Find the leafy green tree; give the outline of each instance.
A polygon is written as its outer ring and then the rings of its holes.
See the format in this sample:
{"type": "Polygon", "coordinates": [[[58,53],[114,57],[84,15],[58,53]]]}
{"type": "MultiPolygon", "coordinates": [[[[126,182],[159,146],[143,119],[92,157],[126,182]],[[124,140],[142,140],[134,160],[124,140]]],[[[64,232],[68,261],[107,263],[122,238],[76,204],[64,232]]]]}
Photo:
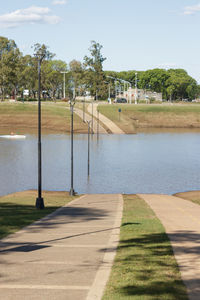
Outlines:
{"type": "Polygon", "coordinates": [[[19,50],[15,42],[14,41],[4,37],[0,37],[0,85],[2,97],[3,100],[5,93],[10,93],[11,91],[14,97],[15,97],[17,91],[18,83],[18,71],[20,67],[20,59],[22,55],[19,50]]]}
{"type": "MultiPolygon", "coordinates": [[[[44,44],[41,44],[37,43],[33,46],[34,50],[35,64],[37,67],[35,68],[38,68],[38,64],[40,61],[41,67],[41,91],[45,91],[48,86],[48,73],[46,69],[47,69],[48,61],[51,61],[55,55],[48,50],[49,47],[44,44]]],[[[36,80],[36,87],[37,85],[38,84],[36,80]]]]}
{"type": "Polygon", "coordinates": [[[21,97],[23,97],[23,91],[24,89],[28,89],[30,91],[30,95],[33,95],[33,97],[37,97],[36,96],[37,85],[36,87],[37,79],[37,63],[36,58],[31,56],[32,55],[24,55],[26,56],[22,56],[20,60],[20,67],[18,70],[18,78],[19,90],[21,94],[21,97]]]}
{"type": "Polygon", "coordinates": [[[197,83],[193,78],[189,76],[185,70],[181,69],[171,69],[167,71],[169,75],[169,77],[166,83],[167,86],[168,100],[171,94],[169,92],[169,87],[173,87],[172,99],[176,99],[183,100],[184,98],[188,98],[190,99],[194,97],[198,88],[197,87],[197,83]]]}
{"type": "Polygon", "coordinates": [[[60,60],[50,60],[44,62],[42,71],[45,76],[45,82],[43,82],[43,86],[45,90],[47,90],[50,96],[54,99],[56,98],[56,95],[62,94],[63,86],[63,74],[60,72],[66,72],[67,70],[67,65],[64,61],[60,60]]]}
{"type": "Polygon", "coordinates": [[[103,57],[101,53],[102,45],[94,41],[91,42],[91,46],[89,49],[91,56],[92,57],[85,56],[84,59],[84,65],[86,69],[85,72],[85,82],[88,87],[89,88],[92,95],[98,97],[96,98],[104,99],[107,95],[107,87],[105,81],[107,80],[103,71],[103,62],[107,59],[103,57]]]}
{"type": "Polygon", "coordinates": [[[70,75],[72,80],[71,84],[73,87],[71,88],[75,88],[76,94],[82,95],[83,94],[85,89],[84,78],[85,72],[84,67],[81,62],[76,60],[72,60],[69,64],[70,71],[70,75]]]}
{"type": "Polygon", "coordinates": [[[152,69],[154,70],[149,70],[143,73],[141,77],[141,87],[144,89],[150,89],[156,92],[161,93],[165,96],[166,92],[166,89],[168,85],[166,85],[166,83],[169,77],[170,77],[166,70],[160,69],[152,69]]]}
{"type": "Polygon", "coordinates": [[[33,46],[34,50],[34,55],[36,58],[40,58],[46,60],[50,60],[56,55],[52,53],[48,50],[49,47],[44,44],[40,45],[42,44],[37,43],[33,46]]]}

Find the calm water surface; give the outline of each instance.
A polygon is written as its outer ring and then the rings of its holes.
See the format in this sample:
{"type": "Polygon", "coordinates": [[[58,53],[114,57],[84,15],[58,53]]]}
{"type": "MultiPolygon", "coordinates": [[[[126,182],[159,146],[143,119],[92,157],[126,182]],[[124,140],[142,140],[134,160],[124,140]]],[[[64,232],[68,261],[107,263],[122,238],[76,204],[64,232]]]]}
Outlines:
{"type": "MultiPolygon", "coordinates": [[[[196,132],[192,133],[140,133],[136,135],[101,135],[98,143],[95,134],[91,140],[91,175],[89,181],[87,177],[87,135],[76,135],[74,138],[74,187],[76,192],[81,193],[165,193],[170,194],[181,191],[200,189],[200,161],[199,157],[200,149],[200,133],[196,132]]],[[[10,140],[0,139],[0,196],[17,191],[37,188],[37,137],[33,135],[27,135],[26,140],[10,140]]],[[[42,142],[43,164],[43,189],[50,190],[70,190],[70,136],[63,134],[57,134],[43,135],[42,142]]]]}

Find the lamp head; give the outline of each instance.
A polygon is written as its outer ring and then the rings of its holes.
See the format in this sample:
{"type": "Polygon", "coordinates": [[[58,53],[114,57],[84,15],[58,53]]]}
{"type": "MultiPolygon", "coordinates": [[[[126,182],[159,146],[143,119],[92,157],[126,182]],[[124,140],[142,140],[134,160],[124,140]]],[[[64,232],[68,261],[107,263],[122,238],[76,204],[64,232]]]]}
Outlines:
{"type": "Polygon", "coordinates": [[[75,100],[74,96],[71,100],[70,98],[69,104],[73,106],[74,104],[75,106],[75,100]]]}
{"type": "Polygon", "coordinates": [[[34,56],[41,62],[47,55],[48,54],[47,51],[46,47],[43,45],[42,46],[38,44],[35,48],[35,51],[34,56]]]}

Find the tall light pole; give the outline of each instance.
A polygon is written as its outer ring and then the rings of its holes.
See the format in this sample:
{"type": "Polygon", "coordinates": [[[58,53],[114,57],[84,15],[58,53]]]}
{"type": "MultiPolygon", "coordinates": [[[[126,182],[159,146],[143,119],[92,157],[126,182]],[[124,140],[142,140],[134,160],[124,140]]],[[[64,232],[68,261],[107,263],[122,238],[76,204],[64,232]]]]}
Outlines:
{"type": "Polygon", "coordinates": [[[137,92],[137,71],[135,74],[135,104],[137,104],[138,95],[137,92]]]}
{"type": "Polygon", "coordinates": [[[97,109],[97,141],[99,138],[99,109],[97,109]]]}
{"type": "Polygon", "coordinates": [[[66,96],[65,91],[66,91],[65,86],[65,74],[69,72],[66,71],[62,71],[60,72],[64,75],[63,78],[63,98],[65,99],[66,96]]]}
{"type": "Polygon", "coordinates": [[[93,99],[92,101],[92,118],[91,122],[92,132],[90,133],[94,134],[93,126],[94,122],[93,121],[94,117],[93,114],[93,99]]]}
{"type": "MultiPolygon", "coordinates": [[[[110,82],[104,81],[104,83],[108,84],[108,103],[111,104],[112,104],[110,96],[111,96],[110,82]]],[[[108,77],[108,76],[107,75],[107,77],[108,77]]]]}
{"type": "Polygon", "coordinates": [[[44,51],[41,50],[43,49],[39,49],[35,55],[38,61],[38,196],[36,199],[36,208],[39,209],[44,209],[44,201],[42,197],[42,162],[41,143],[41,101],[40,97],[41,87],[41,65],[43,58],[44,60],[45,55],[44,51]]]}
{"type": "Polygon", "coordinates": [[[73,101],[75,101],[76,95],[76,88],[75,83],[74,81],[73,94],[73,101]]]}
{"type": "Polygon", "coordinates": [[[70,99],[70,104],[71,120],[71,182],[70,195],[73,196],[75,195],[75,192],[73,186],[73,181],[74,177],[73,170],[74,172],[73,167],[73,115],[75,102],[75,98],[74,97],[71,101],[70,99]]]}
{"type": "Polygon", "coordinates": [[[87,121],[88,127],[88,178],[90,174],[90,126],[91,120],[89,121],[87,121]]]}
{"type": "Polygon", "coordinates": [[[85,122],[85,93],[84,93],[83,106],[83,122],[85,122]]]}

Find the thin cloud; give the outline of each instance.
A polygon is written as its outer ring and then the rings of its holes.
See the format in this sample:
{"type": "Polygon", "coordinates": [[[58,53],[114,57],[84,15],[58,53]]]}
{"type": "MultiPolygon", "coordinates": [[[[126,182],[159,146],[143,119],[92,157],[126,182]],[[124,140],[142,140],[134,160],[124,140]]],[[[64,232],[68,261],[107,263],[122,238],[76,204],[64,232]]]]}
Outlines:
{"type": "Polygon", "coordinates": [[[65,0],[55,0],[51,3],[54,5],[64,5],[68,2],[65,0]]]}
{"type": "Polygon", "coordinates": [[[184,15],[193,15],[197,13],[198,12],[200,12],[200,4],[196,4],[198,5],[188,6],[187,5],[184,9],[184,15]]]}
{"type": "Polygon", "coordinates": [[[32,24],[41,23],[52,24],[56,24],[61,21],[60,17],[54,15],[50,15],[50,9],[47,7],[43,7],[31,6],[31,7],[24,9],[20,9],[7,14],[1,15],[0,16],[0,28],[9,28],[18,27],[25,24],[32,24]]]}

